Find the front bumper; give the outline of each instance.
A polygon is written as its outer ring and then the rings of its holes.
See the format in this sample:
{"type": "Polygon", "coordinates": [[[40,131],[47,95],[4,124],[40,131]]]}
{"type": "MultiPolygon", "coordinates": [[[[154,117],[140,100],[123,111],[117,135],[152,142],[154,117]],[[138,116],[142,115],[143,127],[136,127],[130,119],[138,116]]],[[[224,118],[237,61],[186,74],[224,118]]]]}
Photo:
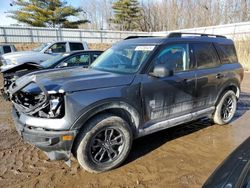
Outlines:
{"type": "Polygon", "coordinates": [[[19,114],[15,108],[13,108],[12,114],[15,125],[17,130],[19,134],[24,140],[40,149],[46,153],[48,157],[52,160],[63,160],[68,161],[70,158],[71,154],[71,150],[73,143],[75,137],[77,133],[76,130],[68,131],[56,131],[48,130],[41,128],[42,129],[37,128],[33,128],[32,125],[28,125],[24,123],[21,122],[19,118],[19,114]]]}

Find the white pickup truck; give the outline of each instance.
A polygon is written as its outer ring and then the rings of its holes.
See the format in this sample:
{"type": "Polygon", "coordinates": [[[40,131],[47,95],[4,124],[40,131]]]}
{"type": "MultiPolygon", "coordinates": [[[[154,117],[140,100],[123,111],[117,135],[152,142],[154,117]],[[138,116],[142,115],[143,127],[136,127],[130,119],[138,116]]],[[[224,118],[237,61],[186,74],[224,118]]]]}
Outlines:
{"type": "Polygon", "coordinates": [[[0,59],[2,66],[1,68],[2,70],[8,68],[15,66],[19,64],[28,63],[36,63],[40,64],[40,63],[49,59],[54,55],[59,54],[57,53],[62,53],[81,50],[87,50],[88,46],[86,42],[81,42],[71,41],[73,42],[65,41],[56,41],[58,42],[45,43],[31,51],[23,51],[10,53],[2,55],[0,59]]]}

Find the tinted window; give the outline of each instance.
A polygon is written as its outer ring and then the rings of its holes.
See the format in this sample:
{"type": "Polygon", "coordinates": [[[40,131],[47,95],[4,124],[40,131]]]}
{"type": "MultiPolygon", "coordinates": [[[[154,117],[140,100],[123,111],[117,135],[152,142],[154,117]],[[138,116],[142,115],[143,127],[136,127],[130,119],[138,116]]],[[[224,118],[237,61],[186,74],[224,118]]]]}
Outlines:
{"type": "Polygon", "coordinates": [[[189,45],[187,44],[176,44],[172,45],[169,45],[163,48],[154,60],[154,64],[164,64],[168,69],[173,70],[176,72],[185,71],[192,69],[193,67],[190,62],[189,51],[189,45]]]}
{"type": "Polygon", "coordinates": [[[70,49],[71,51],[84,50],[83,44],[81,43],[69,43],[70,47],[70,49]]]}
{"type": "Polygon", "coordinates": [[[218,50],[222,63],[237,63],[238,61],[235,48],[234,45],[218,45],[218,50]]]}
{"type": "Polygon", "coordinates": [[[49,48],[51,49],[53,53],[61,53],[66,52],[66,43],[57,43],[53,45],[49,48]]]}
{"type": "Polygon", "coordinates": [[[10,53],[11,51],[11,47],[9,46],[3,46],[3,49],[4,53],[10,53]]]}
{"type": "Polygon", "coordinates": [[[93,53],[92,56],[92,61],[94,61],[102,54],[99,52],[95,52],[97,53],[93,53]]]}
{"type": "Polygon", "coordinates": [[[196,58],[197,66],[200,69],[206,68],[210,68],[218,66],[220,62],[216,51],[213,45],[214,44],[208,43],[202,43],[198,44],[194,44],[194,53],[196,58]]]}
{"type": "Polygon", "coordinates": [[[73,66],[87,66],[89,65],[90,55],[88,54],[84,54],[80,55],[77,55],[73,57],[68,59],[69,60],[64,61],[69,65],[67,65],[68,67],[73,66]]]}

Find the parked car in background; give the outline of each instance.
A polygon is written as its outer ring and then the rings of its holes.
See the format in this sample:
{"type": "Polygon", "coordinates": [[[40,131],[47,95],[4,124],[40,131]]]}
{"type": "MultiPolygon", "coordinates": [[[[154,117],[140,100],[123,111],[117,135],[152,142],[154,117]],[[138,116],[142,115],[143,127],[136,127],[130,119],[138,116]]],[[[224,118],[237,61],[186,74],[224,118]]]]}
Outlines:
{"type": "Polygon", "coordinates": [[[250,186],[250,138],[248,138],[227,157],[218,167],[208,179],[203,186],[203,188],[249,188],[250,186]]]}
{"type": "MultiPolygon", "coordinates": [[[[11,44],[0,44],[0,56],[7,53],[16,52],[17,51],[15,46],[11,44]]],[[[1,67],[1,63],[0,61],[0,65],[1,67]]]]}
{"type": "Polygon", "coordinates": [[[222,125],[229,123],[236,113],[237,100],[240,96],[240,86],[244,73],[242,66],[238,61],[233,41],[223,36],[216,35],[200,34],[171,33],[168,37],[139,37],[122,41],[106,51],[87,69],[55,70],[26,75],[18,79],[9,89],[11,100],[14,106],[13,117],[18,132],[25,140],[46,152],[50,159],[64,160],[69,161],[72,153],[76,156],[81,166],[90,172],[98,173],[112,169],[120,165],[127,157],[131,148],[133,139],[175,126],[202,118],[210,118],[216,123],[222,125]]]}
{"type": "Polygon", "coordinates": [[[82,51],[79,51],[60,54],[54,56],[46,61],[43,62],[39,64],[37,63],[26,63],[20,64],[10,68],[3,69],[1,72],[3,74],[4,82],[3,87],[1,90],[1,92],[5,99],[9,99],[9,93],[8,91],[9,87],[15,80],[24,75],[35,71],[47,69],[52,69],[56,68],[56,69],[60,68],[73,67],[79,66],[87,68],[103,51],[95,50],[86,50],[82,51]]]}
{"type": "Polygon", "coordinates": [[[58,41],[60,42],[45,43],[31,51],[25,51],[15,52],[7,54],[2,55],[0,61],[2,65],[1,69],[4,69],[12,67],[19,64],[28,63],[35,63],[39,64],[42,62],[47,60],[53,56],[58,54],[60,53],[64,53],[74,51],[84,50],[88,50],[88,46],[86,42],[79,42],[73,41],[75,42],[63,41],[58,41]]]}

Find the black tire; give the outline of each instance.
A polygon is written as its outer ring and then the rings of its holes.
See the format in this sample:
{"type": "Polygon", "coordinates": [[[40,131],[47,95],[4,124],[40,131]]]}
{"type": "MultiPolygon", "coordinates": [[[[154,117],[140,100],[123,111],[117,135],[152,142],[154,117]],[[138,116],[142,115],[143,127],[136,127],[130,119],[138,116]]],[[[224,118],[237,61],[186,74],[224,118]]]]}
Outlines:
{"type": "Polygon", "coordinates": [[[214,123],[221,125],[223,125],[228,123],[231,121],[235,114],[237,106],[237,99],[235,93],[231,90],[229,90],[224,93],[220,99],[220,100],[216,108],[213,118],[214,123]]]}
{"type": "Polygon", "coordinates": [[[88,122],[82,132],[80,132],[76,142],[76,156],[80,165],[86,170],[92,173],[98,173],[110,170],[115,168],[121,164],[125,160],[129,153],[131,148],[133,136],[132,132],[127,122],[121,118],[117,116],[110,114],[103,114],[97,116],[88,122]]]}

